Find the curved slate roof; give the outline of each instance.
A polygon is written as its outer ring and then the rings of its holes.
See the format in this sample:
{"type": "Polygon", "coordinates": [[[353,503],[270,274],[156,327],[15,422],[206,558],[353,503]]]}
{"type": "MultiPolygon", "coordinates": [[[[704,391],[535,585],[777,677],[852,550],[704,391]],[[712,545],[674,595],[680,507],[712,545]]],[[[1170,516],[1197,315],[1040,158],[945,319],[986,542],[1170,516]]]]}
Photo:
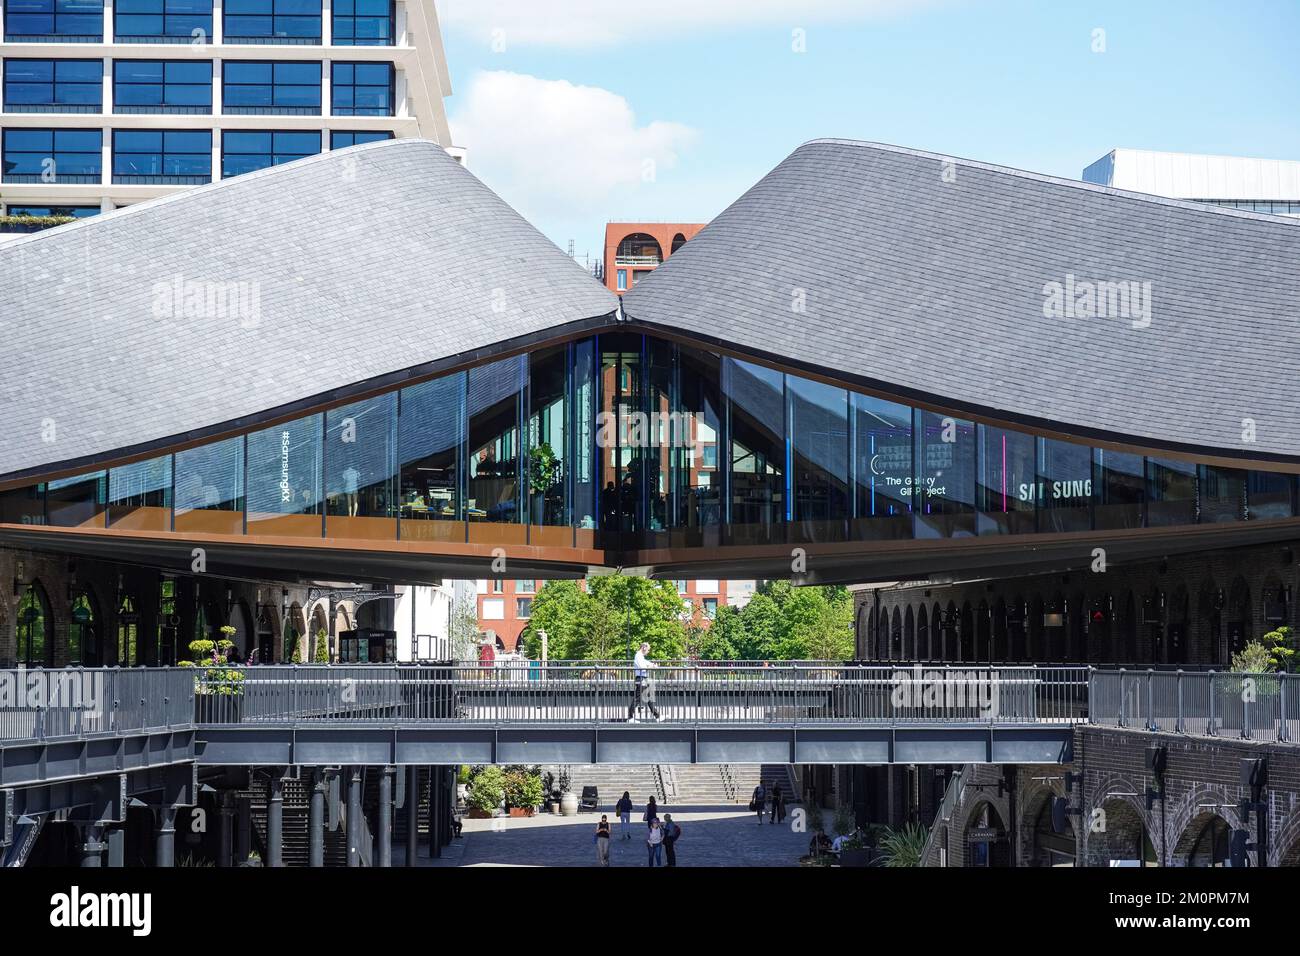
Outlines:
{"type": "Polygon", "coordinates": [[[0,385],[6,427],[0,429],[0,480],[80,463],[114,452],[201,438],[298,405],[344,395],[361,383],[450,359],[469,360],[494,347],[574,323],[600,324],[617,309],[617,299],[433,142],[405,139],[324,154],[39,233],[0,246],[0,336],[7,364],[0,385]]]}
{"type": "Polygon", "coordinates": [[[801,147],[623,299],[629,319],[690,334],[914,400],[1075,434],[1191,451],[1280,460],[1300,460],[1300,417],[1295,396],[1300,377],[1300,221],[1169,200],[879,144],[824,139],[801,147]],[[1045,286],[1075,281],[1151,283],[1151,322],[1141,329],[1141,318],[1045,318],[1045,286]],[[1255,442],[1243,441],[1246,418],[1255,424],[1255,442]]]}

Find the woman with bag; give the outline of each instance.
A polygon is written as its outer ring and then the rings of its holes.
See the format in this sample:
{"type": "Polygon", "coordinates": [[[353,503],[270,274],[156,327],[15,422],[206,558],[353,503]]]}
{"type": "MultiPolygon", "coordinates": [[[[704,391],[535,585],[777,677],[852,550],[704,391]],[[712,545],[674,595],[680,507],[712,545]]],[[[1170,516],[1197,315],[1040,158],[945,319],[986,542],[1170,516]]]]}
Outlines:
{"type": "Polygon", "coordinates": [[[596,846],[598,866],[609,867],[609,858],[611,827],[606,815],[602,815],[593,838],[596,846]]]}

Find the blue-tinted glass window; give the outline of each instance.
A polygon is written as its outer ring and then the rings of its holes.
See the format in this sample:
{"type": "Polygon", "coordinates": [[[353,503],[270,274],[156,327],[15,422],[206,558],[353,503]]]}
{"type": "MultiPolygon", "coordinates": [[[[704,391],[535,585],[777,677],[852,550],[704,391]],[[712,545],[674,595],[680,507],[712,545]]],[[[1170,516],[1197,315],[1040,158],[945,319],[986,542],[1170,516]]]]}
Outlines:
{"type": "Polygon", "coordinates": [[[320,43],[322,36],[322,0],[227,0],[224,10],[224,40],[229,43],[252,41],[278,41],[288,43],[320,43]]]}
{"type": "Polygon", "coordinates": [[[1041,488],[1037,480],[1036,438],[1026,434],[980,424],[978,428],[979,458],[979,477],[977,489],[977,504],[979,512],[979,530],[981,534],[1011,534],[1035,532],[1036,508],[1041,496],[1041,488]]]}
{"type": "Polygon", "coordinates": [[[117,0],[114,6],[114,37],[117,42],[150,41],[191,42],[197,40],[209,44],[213,33],[213,0],[117,0]]]}
{"type": "Polygon", "coordinates": [[[114,64],[114,111],[120,113],[170,113],[203,114],[212,111],[212,62],[207,60],[190,61],[116,60],[114,64]]]}
{"type": "Polygon", "coordinates": [[[322,415],[314,415],[249,435],[247,442],[247,479],[248,529],[250,534],[276,534],[322,536],[323,530],[319,516],[322,510],[322,466],[323,426],[322,415]]]}
{"type": "Polygon", "coordinates": [[[1092,452],[1089,446],[1048,439],[1038,439],[1038,486],[1039,530],[1046,532],[1087,531],[1091,526],[1090,514],[1092,491],[1092,452]]]}
{"type": "Polygon", "coordinates": [[[1197,466],[1183,461],[1148,458],[1146,463],[1147,487],[1147,524],[1152,527],[1196,523],[1198,515],[1198,483],[1197,466]]]}
{"type": "Polygon", "coordinates": [[[1199,520],[1203,522],[1223,522],[1244,520],[1246,515],[1247,474],[1245,470],[1203,465],[1199,467],[1199,520]]]}
{"type": "Polygon", "coordinates": [[[103,527],[105,523],[105,508],[107,485],[107,473],[102,471],[94,473],[56,480],[48,483],[46,497],[47,523],[56,527],[103,527]]]}
{"type": "MultiPolygon", "coordinates": [[[[396,516],[397,463],[396,458],[396,396],[390,393],[329,411],[326,416],[325,457],[326,466],[325,487],[328,520],[327,535],[333,537],[367,537],[366,522],[334,521],[335,518],[391,519],[396,516]]],[[[396,528],[394,524],[375,527],[370,532],[396,537],[396,528]]]]}
{"type": "Polygon", "coordinates": [[[293,161],[320,152],[321,142],[319,132],[273,131],[228,131],[223,134],[223,154],[222,177],[226,178],[293,161]]]}
{"type": "Polygon", "coordinates": [[[466,412],[466,373],[458,373],[404,389],[401,394],[398,436],[401,465],[400,478],[402,538],[437,538],[437,533],[411,522],[464,520],[466,412]]]}
{"type": "Polygon", "coordinates": [[[99,112],[102,107],[102,60],[42,60],[6,59],[4,63],[4,108],[11,112],[99,112]]]}
{"type": "Polygon", "coordinates": [[[520,523],[520,423],[523,416],[523,400],[527,384],[527,359],[522,355],[469,370],[467,387],[468,449],[468,516],[472,522],[497,522],[520,523]]]}
{"type": "Polygon", "coordinates": [[[362,132],[346,131],[331,131],[331,150],[337,150],[368,143],[389,140],[393,138],[393,133],[385,131],[366,131],[362,132]]]}
{"type": "Polygon", "coordinates": [[[1253,471],[1248,474],[1247,485],[1247,515],[1250,520],[1261,520],[1291,517],[1294,513],[1296,480],[1294,475],[1253,471]]]}
{"type": "Polygon", "coordinates": [[[960,537],[975,534],[975,427],[971,422],[927,411],[917,410],[915,429],[915,536],[920,537],[960,537]]]}
{"type": "Polygon", "coordinates": [[[244,438],[238,437],[177,452],[175,458],[175,531],[199,531],[232,534],[242,533],[244,502],[244,438]]]}
{"type": "Polygon", "coordinates": [[[5,36],[9,40],[37,39],[45,37],[91,42],[101,41],[103,37],[103,0],[9,0],[5,6],[5,36]]]}
{"type": "Polygon", "coordinates": [[[99,130],[10,129],[3,131],[3,178],[6,183],[99,183],[102,175],[102,134],[99,130]]]}
{"type": "Polygon", "coordinates": [[[723,392],[728,403],[730,440],[730,495],[729,506],[732,544],[770,544],[784,541],[787,501],[784,396],[784,375],[772,369],[726,357],[723,363],[723,392]]]}
{"type": "Polygon", "coordinates": [[[180,131],[138,130],[114,131],[113,180],[120,183],[143,182],[155,183],[162,182],[191,185],[210,182],[212,135],[210,130],[180,131]]]}
{"type": "Polygon", "coordinates": [[[223,65],[223,111],[227,113],[264,113],[315,115],[320,113],[322,77],[320,62],[268,62],[234,61],[223,65]]]}
{"type": "Polygon", "coordinates": [[[390,116],[394,114],[393,90],[394,70],[391,63],[334,63],[332,77],[332,114],[339,115],[390,116]]]}
{"type": "Polygon", "coordinates": [[[787,390],[792,459],[793,522],[790,527],[792,541],[809,542],[845,540],[850,511],[849,458],[849,398],[847,390],[789,375],[787,379],[787,390]]]}
{"type": "Polygon", "coordinates": [[[1097,448],[1094,452],[1094,527],[1098,530],[1142,527],[1145,496],[1145,461],[1140,455],[1097,448]]]}
{"type": "Polygon", "coordinates": [[[129,530],[171,531],[172,479],[173,456],[167,455],[109,470],[108,499],[108,521],[110,525],[129,530]]]}
{"type": "Polygon", "coordinates": [[[853,539],[908,538],[912,533],[911,515],[915,474],[913,467],[913,413],[910,407],[856,393],[852,395],[856,497],[853,539]]]}
{"type": "Polygon", "coordinates": [[[378,46],[393,45],[395,41],[395,4],[390,0],[335,0],[333,8],[333,21],[332,30],[333,44],[341,46],[378,46]]]}
{"type": "Polygon", "coordinates": [[[100,206],[79,205],[75,206],[44,206],[14,205],[10,204],[7,208],[5,214],[11,216],[56,217],[86,218],[98,215],[102,211],[100,206]]]}

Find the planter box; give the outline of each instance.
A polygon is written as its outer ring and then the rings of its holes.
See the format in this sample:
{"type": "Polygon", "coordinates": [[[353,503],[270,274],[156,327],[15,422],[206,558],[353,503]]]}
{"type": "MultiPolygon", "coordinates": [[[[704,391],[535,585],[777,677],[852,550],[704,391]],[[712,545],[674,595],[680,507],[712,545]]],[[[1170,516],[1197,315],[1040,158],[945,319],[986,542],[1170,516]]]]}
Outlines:
{"type": "Polygon", "coordinates": [[[526,817],[532,817],[536,811],[532,808],[511,807],[509,810],[509,816],[517,818],[526,817]]]}
{"type": "Polygon", "coordinates": [[[467,815],[472,819],[490,819],[495,815],[491,812],[482,810],[477,808],[470,808],[467,815]]]}
{"type": "Polygon", "coordinates": [[[873,848],[864,848],[860,849],[843,849],[839,855],[839,865],[843,867],[866,867],[875,866],[880,855],[880,851],[873,848]]]}
{"type": "Polygon", "coordinates": [[[242,721],[244,698],[239,694],[197,694],[194,698],[195,710],[195,722],[199,724],[223,724],[238,723],[242,721]]]}

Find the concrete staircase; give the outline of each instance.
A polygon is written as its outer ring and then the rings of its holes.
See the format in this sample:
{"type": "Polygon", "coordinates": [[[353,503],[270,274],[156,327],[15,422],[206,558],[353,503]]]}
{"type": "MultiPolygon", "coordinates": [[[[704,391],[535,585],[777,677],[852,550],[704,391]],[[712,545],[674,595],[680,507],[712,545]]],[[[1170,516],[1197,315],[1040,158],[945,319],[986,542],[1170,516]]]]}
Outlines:
{"type": "MultiPolygon", "coordinates": [[[[653,765],[568,765],[571,791],[580,797],[585,786],[597,786],[600,812],[612,815],[614,805],[621,797],[624,791],[628,791],[639,816],[648,798],[653,795],[659,805],[666,805],[667,797],[661,788],[653,765]]],[[[554,774],[557,787],[562,768],[558,765],[543,767],[543,773],[548,771],[554,774]]]]}

